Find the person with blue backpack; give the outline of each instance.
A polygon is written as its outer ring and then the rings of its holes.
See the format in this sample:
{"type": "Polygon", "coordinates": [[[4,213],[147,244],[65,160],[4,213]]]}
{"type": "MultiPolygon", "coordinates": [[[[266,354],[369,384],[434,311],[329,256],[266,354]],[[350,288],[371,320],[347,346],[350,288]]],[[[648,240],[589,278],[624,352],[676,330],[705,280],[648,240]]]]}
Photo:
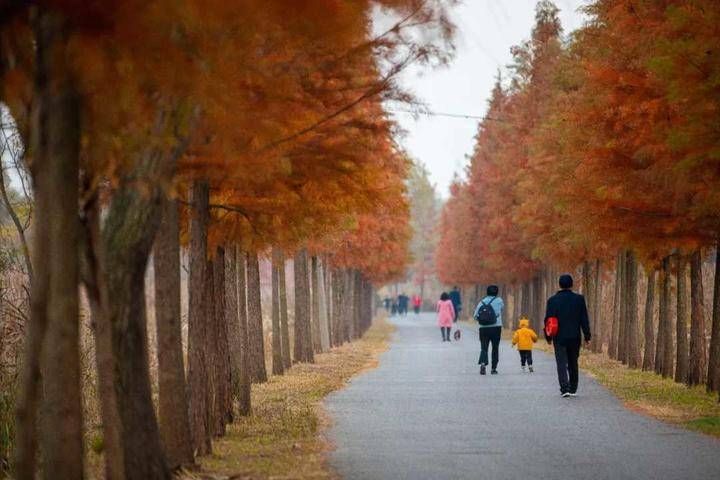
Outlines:
{"type": "Polygon", "coordinates": [[[495,285],[489,285],[486,291],[487,295],[478,303],[473,316],[479,325],[479,335],[481,346],[481,351],[478,363],[480,366],[480,374],[485,376],[488,363],[488,352],[490,345],[492,345],[491,364],[491,374],[497,374],[497,367],[499,359],[499,345],[501,337],[502,321],[502,316],[504,305],[503,299],[499,297],[499,288],[495,285]]]}

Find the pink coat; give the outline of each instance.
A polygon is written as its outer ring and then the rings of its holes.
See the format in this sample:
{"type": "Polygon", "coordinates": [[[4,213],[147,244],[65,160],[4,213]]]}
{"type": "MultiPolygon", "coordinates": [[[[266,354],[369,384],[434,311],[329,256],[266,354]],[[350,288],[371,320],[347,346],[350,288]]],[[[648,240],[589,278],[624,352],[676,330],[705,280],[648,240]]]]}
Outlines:
{"type": "Polygon", "coordinates": [[[438,322],[438,326],[443,327],[451,327],[455,316],[455,313],[452,301],[450,300],[440,300],[437,304],[436,309],[438,322]]]}

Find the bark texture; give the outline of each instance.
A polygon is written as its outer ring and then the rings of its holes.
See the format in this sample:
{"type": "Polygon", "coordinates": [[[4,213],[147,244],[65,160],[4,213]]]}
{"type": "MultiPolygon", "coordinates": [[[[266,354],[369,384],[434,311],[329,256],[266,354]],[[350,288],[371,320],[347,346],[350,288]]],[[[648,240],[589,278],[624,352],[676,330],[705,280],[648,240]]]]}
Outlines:
{"type": "Polygon", "coordinates": [[[285,256],[283,252],[279,251],[278,256],[283,260],[278,262],[278,285],[281,331],[281,336],[282,352],[284,369],[287,370],[292,366],[291,345],[289,333],[288,305],[287,298],[286,274],[285,261],[285,256]]]}
{"type": "Polygon", "coordinates": [[[273,248],[272,253],[271,282],[272,286],[271,290],[272,300],[271,316],[272,330],[272,371],[274,375],[282,375],[284,371],[282,344],[282,335],[280,315],[279,270],[279,263],[284,262],[277,248],[273,248]]]}
{"type": "Polygon", "coordinates": [[[627,364],[632,368],[639,368],[641,365],[641,357],[639,337],[638,318],[637,292],[638,286],[638,266],[633,252],[629,251],[626,255],[626,316],[627,328],[626,326],[627,338],[626,354],[627,364]]]}
{"type": "Polygon", "coordinates": [[[645,371],[650,371],[654,370],[655,340],[654,314],[655,306],[655,296],[656,270],[653,268],[648,271],[647,276],[647,288],[644,312],[644,349],[642,369],[645,371]]]}
{"type": "Polygon", "coordinates": [[[169,468],[175,469],[181,466],[194,464],[194,459],[190,431],[187,391],[183,354],[181,319],[181,288],[180,265],[179,220],[178,204],[172,200],[165,198],[162,219],[155,242],[153,260],[155,279],[155,313],[157,328],[158,394],[158,406],[160,433],[169,468]]]}
{"type": "Polygon", "coordinates": [[[308,255],[306,250],[302,249],[295,255],[294,266],[295,294],[295,323],[294,328],[295,336],[294,360],[301,363],[314,361],[312,335],[310,304],[310,291],[308,265],[308,255]]]}
{"type": "Polygon", "coordinates": [[[265,362],[264,336],[263,325],[260,282],[259,261],[257,253],[247,253],[247,277],[248,287],[247,291],[248,311],[248,332],[249,350],[248,363],[251,382],[256,383],[262,383],[267,381],[267,374],[265,362]]]}
{"type": "Polygon", "coordinates": [[[233,421],[232,398],[231,394],[232,388],[231,366],[228,340],[229,336],[226,307],[226,292],[225,247],[217,246],[213,262],[214,284],[214,312],[215,340],[214,345],[216,358],[214,371],[215,385],[214,409],[215,414],[214,423],[214,435],[218,437],[225,435],[226,425],[233,421]]]}
{"type": "Polygon", "coordinates": [[[249,362],[248,360],[249,354],[248,321],[247,302],[247,279],[246,256],[243,252],[238,252],[238,258],[237,267],[238,273],[237,277],[238,281],[238,309],[239,315],[238,322],[239,328],[238,332],[240,344],[240,352],[237,381],[235,385],[238,407],[238,411],[241,416],[247,416],[251,414],[251,384],[249,370],[249,362]]]}
{"type": "Polygon", "coordinates": [[[209,187],[206,181],[194,181],[192,189],[192,209],[190,229],[190,250],[188,287],[189,299],[188,322],[188,354],[189,414],[193,449],[197,455],[205,455],[211,453],[211,429],[208,423],[208,396],[207,361],[205,349],[207,330],[205,295],[207,268],[207,230],[209,219],[208,203],[209,199],[209,187]]]}
{"type": "Polygon", "coordinates": [[[707,357],[705,315],[703,302],[704,296],[704,291],[702,275],[702,257],[701,252],[698,248],[693,254],[691,258],[690,274],[691,282],[690,288],[691,294],[691,318],[688,377],[687,381],[688,385],[697,385],[705,381],[707,366],[707,357]]]}
{"type": "Polygon", "coordinates": [[[676,332],[676,356],[675,381],[679,383],[686,383],[688,379],[688,373],[689,369],[688,360],[688,336],[689,305],[688,278],[687,272],[688,262],[686,256],[681,254],[677,256],[677,309],[676,332]]]}
{"type": "Polygon", "coordinates": [[[720,390],[720,239],[716,245],[715,256],[715,265],[713,295],[711,336],[709,352],[708,373],[707,387],[711,391],[716,391],[720,390]]]}

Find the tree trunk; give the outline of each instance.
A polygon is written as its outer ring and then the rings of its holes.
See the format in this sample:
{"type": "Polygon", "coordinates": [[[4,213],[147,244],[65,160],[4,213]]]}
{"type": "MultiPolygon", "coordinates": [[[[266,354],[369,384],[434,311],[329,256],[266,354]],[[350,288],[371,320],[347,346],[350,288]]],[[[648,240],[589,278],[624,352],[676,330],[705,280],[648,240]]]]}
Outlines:
{"type": "Polygon", "coordinates": [[[68,36],[64,17],[41,9],[34,24],[36,65],[34,83],[33,139],[32,144],[34,156],[31,167],[37,211],[33,220],[36,231],[34,259],[36,270],[31,287],[31,317],[17,409],[17,449],[15,453],[16,479],[34,478],[37,445],[36,437],[42,440],[44,478],[83,478],[82,416],[80,382],[78,297],[79,259],[77,245],[79,238],[77,217],[79,165],[78,161],[80,136],[79,97],[74,87],[70,69],[65,63],[68,36]],[[43,421],[39,423],[41,435],[36,435],[37,413],[40,394],[40,380],[43,386],[43,421]]]}
{"type": "Polygon", "coordinates": [[[644,322],[644,352],[642,369],[645,371],[654,371],[655,339],[654,318],[655,296],[656,270],[653,268],[647,272],[647,289],[645,305],[644,322]]]}
{"type": "Polygon", "coordinates": [[[315,353],[322,352],[320,329],[320,296],[319,292],[320,288],[318,281],[319,276],[318,267],[318,260],[317,256],[312,256],[310,262],[311,266],[310,271],[311,301],[312,337],[313,348],[315,353]]]}
{"type": "Polygon", "coordinates": [[[596,258],[593,274],[593,304],[590,313],[592,316],[592,322],[593,328],[592,333],[591,350],[597,353],[602,353],[603,349],[603,336],[604,330],[602,325],[601,310],[600,306],[602,302],[601,295],[602,290],[601,283],[601,261],[596,258]]]}
{"type": "Polygon", "coordinates": [[[248,312],[249,370],[251,382],[256,383],[263,383],[267,381],[267,374],[265,362],[264,337],[261,297],[261,290],[258,253],[247,253],[247,274],[248,288],[247,292],[248,312]]]}
{"type": "Polygon", "coordinates": [[[251,384],[249,370],[249,336],[247,298],[247,279],[246,256],[243,252],[237,252],[237,245],[234,249],[237,253],[238,308],[238,345],[239,349],[238,366],[238,373],[237,378],[234,384],[238,405],[238,411],[241,416],[248,416],[252,413],[251,404],[251,384]]]}
{"type": "Polygon", "coordinates": [[[720,390],[720,238],[716,244],[715,257],[715,263],[714,282],[713,297],[712,318],[711,337],[709,353],[708,374],[707,387],[709,391],[716,391],[720,390]]]}
{"type": "Polygon", "coordinates": [[[215,368],[213,372],[215,379],[215,398],[214,409],[215,415],[214,422],[215,426],[214,435],[218,437],[225,435],[226,425],[233,421],[232,390],[232,380],[230,364],[230,356],[228,340],[229,331],[227,322],[226,303],[226,292],[225,251],[224,247],[217,246],[213,265],[214,279],[214,308],[215,340],[214,345],[208,347],[215,349],[215,368]]]}
{"type": "Polygon", "coordinates": [[[104,283],[106,278],[102,270],[104,263],[101,259],[100,223],[99,225],[100,210],[98,198],[86,189],[82,192],[90,199],[85,205],[82,218],[84,236],[82,244],[83,253],[82,274],[90,307],[94,338],[96,366],[98,378],[98,394],[101,408],[105,469],[105,480],[124,480],[124,458],[121,433],[121,422],[118,409],[115,388],[115,359],[113,354],[112,327],[106,310],[108,303],[108,290],[104,283]]]}
{"type": "Polygon", "coordinates": [[[541,322],[541,318],[544,315],[543,310],[544,305],[541,297],[543,296],[542,288],[542,284],[540,276],[536,275],[533,279],[533,302],[532,323],[537,331],[541,330],[544,323],[544,317],[541,322]]]}
{"type": "Polygon", "coordinates": [[[354,270],[352,271],[354,292],[353,299],[354,300],[353,304],[354,310],[353,314],[354,326],[354,335],[353,339],[359,339],[362,335],[363,331],[362,328],[361,315],[363,296],[362,284],[363,282],[359,271],[354,270]]]}
{"type": "Polygon", "coordinates": [[[278,273],[280,318],[282,359],[285,371],[292,367],[292,360],[290,344],[288,310],[285,259],[285,255],[283,251],[279,251],[278,273]]]}
{"type": "Polygon", "coordinates": [[[206,403],[207,407],[206,413],[209,432],[210,437],[218,437],[217,410],[216,411],[217,395],[216,372],[218,368],[218,357],[215,345],[218,335],[216,324],[215,283],[214,263],[210,260],[206,260],[206,276],[204,288],[204,304],[206,308],[206,331],[204,348],[206,357],[206,369],[204,373],[207,379],[206,403]]]}
{"type": "Polygon", "coordinates": [[[521,310],[520,315],[530,315],[530,302],[531,298],[530,293],[530,285],[527,281],[522,284],[521,301],[521,310]]]}
{"type": "Polygon", "coordinates": [[[323,260],[323,275],[325,284],[324,293],[325,291],[327,321],[328,329],[328,340],[330,349],[334,346],[333,315],[333,308],[332,271],[329,258],[326,256],[323,260]]]}
{"type": "Polygon", "coordinates": [[[704,291],[702,275],[702,257],[701,250],[697,249],[693,254],[691,258],[691,319],[688,380],[688,385],[697,385],[705,381],[707,360],[705,317],[704,307],[703,303],[704,299],[704,291]]]}
{"type": "Polygon", "coordinates": [[[330,339],[329,318],[327,304],[328,306],[328,298],[326,289],[325,272],[325,263],[323,260],[319,266],[317,273],[317,278],[316,283],[318,287],[318,293],[319,297],[318,301],[319,305],[319,323],[320,337],[321,351],[325,352],[330,349],[330,339]]]}
{"type": "MultiPolygon", "coordinates": [[[[666,256],[663,260],[662,285],[659,314],[661,323],[663,327],[662,334],[662,346],[658,345],[661,351],[662,355],[660,364],[662,376],[665,378],[672,377],[674,370],[673,328],[671,314],[671,296],[672,292],[671,285],[671,258],[666,256]]],[[[660,335],[658,335],[658,344],[660,343],[660,335]]],[[[658,363],[656,356],[656,369],[658,363]]]]}
{"type": "Polygon", "coordinates": [[[282,344],[282,336],[280,314],[279,281],[279,263],[284,261],[277,248],[273,247],[272,252],[271,282],[272,284],[272,312],[271,316],[272,324],[272,371],[274,375],[282,375],[284,371],[282,344]]]}
{"type": "Polygon", "coordinates": [[[208,203],[209,199],[209,187],[206,181],[194,181],[192,189],[192,211],[190,229],[190,250],[188,287],[189,299],[188,322],[188,358],[189,412],[193,449],[199,456],[208,454],[212,451],[211,436],[211,427],[208,423],[208,411],[209,407],[207,403],[208,379],[206,375],[208,358],[205,348],[208,333],[206,313],[206,297],[205,293],[207,272],[207,229],[209,221],[208,203]]]}
{"type": "Polygon", "coordinates": [[[335,269],[331,273],[332,287],[333,314],[332,319],[333,346],[341,346],[344,340],[343,309],[342,298],[343,300],[344,277],[339,270],[335,269]]]}
{"type": "Polygon", "coordinates": [[[626,310],[626,316],[628,337],[627,350],[627,363],[630,368],[639,368],[641,365],[641,355],[639,342],[638,321],[637,288],[638,280],[637,263],[633,252],[628,251],[626,255],[626,293],[627,297],[626,310]]]}
{"type": "Polygon", "coordinates": [[[181,297],[179,219],[178,205],[174,200],[164,199],[163,204],[163,212],[162,219],[155,242],[153,255],[155,296],[155,312],[157,328],[157,351],[159,394],[158,411],[161,438],[169,468],[175,469],[183,465],[193,465],[194,461],[190,430],[188,403],[183,354],[181,319],[181,297]]]}
{"type": "Polygon", "coordinates": [[[355,337],[354,326],[355,328],[354,315],[354,309],[355,303],[354,296],[355,292],[354,283],[354,277],[350,269],[344,270],[345,286],[343,290],[344,296],[342,302],[344,309],[343,319],[345,327],[345,333],[344,340],[348,342],[352,341],[355,337]]]}
{"type": "Polygon", "coordinates": [[[295,296],[295,344],[294,353],[296,362],[314,362],[312,339],[312,332],[310,314],[310,300],[307,251],[303,249],[297,252],[294,262],[295,296]]]}
{"type": "Polygon", "coordinates": [[[688,348],[687,327],[689,316],[689,312],[687,272],[688,264],[687,257],[681,254],[677,254],[677,308],[676,331],[676,356],[675,381],[679,383],[686,383],[688,380],[688,348]]]}
{"type": "Polygon", "coordinates": [[[609,350],[608,355],[614,359],[619,359],[620,348],[621,332],[622,299],[622,290],[624,262],[623,263],[624,253],[619,252],[616,262],[616,270],[613,300],[613,315],[609,345],[609,350]]]}

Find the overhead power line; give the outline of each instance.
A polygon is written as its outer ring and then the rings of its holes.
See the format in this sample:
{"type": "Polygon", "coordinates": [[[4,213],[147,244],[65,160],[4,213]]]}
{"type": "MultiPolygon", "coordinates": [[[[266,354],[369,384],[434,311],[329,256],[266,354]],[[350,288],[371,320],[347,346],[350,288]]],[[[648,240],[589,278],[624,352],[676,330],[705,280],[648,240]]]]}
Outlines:
{"type": "Polygon", "coordinates": [[[416,115],[433,116],[454,118],[469,119],[482,120],[486,118],[485,116],[466,114],[448,113],[444,112],[422,111],[407,110],[397,109],[388,109],[387,111],[391,113],[404,113],[416,115]]]}
{"type": "Polygon", "coordinates": [[[422,111],[395,109],[386,109],[387,112],[392,113],[405,113],[415,115],[419,115],[451,118],[464,119],[478,120],[495,122],[506,123],[510,123],[508,120],[486,116],[468,114],[448,113],[444,112],[422,111]]]}

